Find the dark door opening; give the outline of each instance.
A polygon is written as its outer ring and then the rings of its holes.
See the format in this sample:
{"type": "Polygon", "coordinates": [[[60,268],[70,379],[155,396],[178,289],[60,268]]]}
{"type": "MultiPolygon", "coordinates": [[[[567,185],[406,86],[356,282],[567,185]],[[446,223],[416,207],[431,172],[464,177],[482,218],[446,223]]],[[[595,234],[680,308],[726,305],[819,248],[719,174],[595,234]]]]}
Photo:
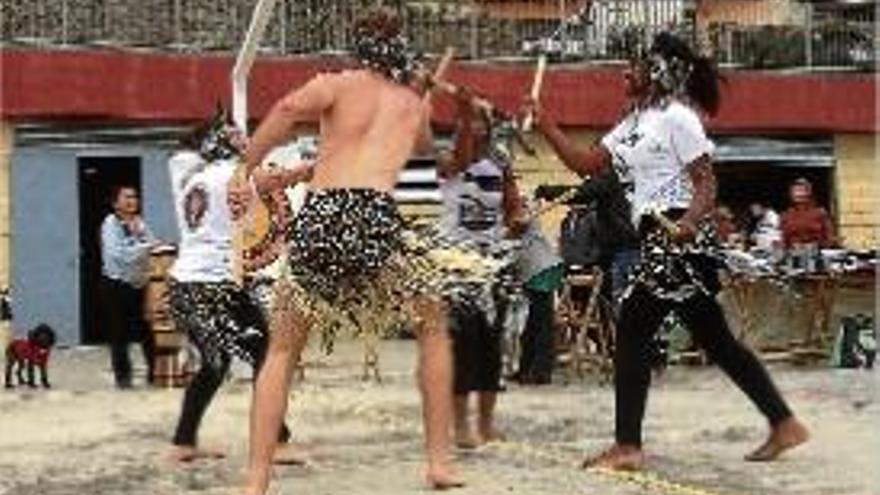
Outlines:
{"type": "Polygon", "coordinates": [[[823,207],[834,216],[833,177],[833,167],[817,167],[777,166],[764,163],[745,162],[741,163],[720,163],[715,165],[715,171],[718,183],[718,205],[725,205],[733,212],[738,224],[742,227],[746,226],[749,205],[755,201],[771,207],[780,214],[789,207],[789,186],[796,179],[802,177],[807,179],[812,183],[814,199],[818,205],[823,207]]]}
{"type": "Polygon", "coordinates": [[[82,157],[78,159],[79,210],[80,228],[80,320],[81,342],[87,344],[107,343],[106,333],[103,329],[103,310],[100,303],[99,286],[101,274],[100,228],[105,217],[112,212],[111,195],[113,188],[122,185],[134,187],[141,192],[141,157],[127,157],[82,157]]]}

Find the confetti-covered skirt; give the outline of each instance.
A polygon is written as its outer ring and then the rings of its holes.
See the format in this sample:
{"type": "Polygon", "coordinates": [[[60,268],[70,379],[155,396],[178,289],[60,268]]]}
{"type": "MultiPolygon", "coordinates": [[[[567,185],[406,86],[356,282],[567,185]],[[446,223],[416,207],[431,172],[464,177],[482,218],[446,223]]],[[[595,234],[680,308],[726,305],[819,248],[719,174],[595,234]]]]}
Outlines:
{"type": "Polygon", "coordinates": [[[252,365],[258,362],[265,351],[267,335],[267,327],[266,320],[258,302],[247,292],[231,282],[204,283],[200,282],[180,282],[172,280],[170,284],[170,310],[177,329],[184,332],[200,353],[203,363],[220,369],[235,356],[252,365]]]}
{"type": "MultiPolygon", "coordinates": [[[[702,221],[698,223],[695,239],[687,243],[677,242],[660,226],[654,218],[645,216],[640,225],[640,232],[642,239],[638,262],[631,273],[628,287],[623,294],[623,298],[629,297],[637,286],[645,286],[656,298],[681,302],[699,293],[713,297],[719,292],[721,287],[717,272],[722,266],[722,261],[717,254],[716,235],[711,221],[702,221]]],[[[671,219],[676,219],[684,212],[674,211],[666,216],[671,219]]]]}
{"type": "Polygon", "coordinates": [[[289,274],[276,283],[275,310],[291,310],[328,333],[347,328],[356,332],[384,332],[432,315],[413,313],[412,301],[426,298],[441,302],[464,284],[490,282],[503,263],[447,242],[430,229],[416,231],[406,228],[391,194],[371,189],[326,189],[310,191],[289,230],[289,274]]]}

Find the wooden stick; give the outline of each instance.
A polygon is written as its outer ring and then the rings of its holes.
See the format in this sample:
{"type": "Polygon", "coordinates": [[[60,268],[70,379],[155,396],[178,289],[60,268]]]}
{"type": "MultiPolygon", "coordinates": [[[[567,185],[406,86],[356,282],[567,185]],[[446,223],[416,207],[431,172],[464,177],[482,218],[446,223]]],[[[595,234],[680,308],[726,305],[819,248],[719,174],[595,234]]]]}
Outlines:
{"type": "MultiPolygon", "coordinates": [[[[539,99],[541,90],[547,61],[546,56],[542,54],[539,58],[530,94],[531,100],[536,103],[539,99]]],[[[523,131],[527,132],[531,130],[533,124],[534,116],[533,112],[529,112],[529,114],[525,116],[522,126],[523,131]]]]}
{"type": "Polygon", "coordinates": [[[539,98],[542,85],[547,62],[546,55],[541,55],[538,60],[538,63],[534,78],[532,87],[530,95],[531,95],[532,99],[536,100],[539,98]]]}
{"type": "Polygon", "coordinates": [[[432,76],[434,80],[442,80],[452,61],[454,57],[455,49],[453,46],[448,46],[445,51],[432,76]]]}
{"type": "Polygon", "coordinates": [[[662,213],[655,208],[651,208],[649,211],[650,215],[656,220],[662,229],[666,231],[669,235],[676,236],[678,235],[680,230],[677,224],[667,217],[662,213]]]}
{"type": "MultiPolygon", "coordinates": [[[[442,80],[434,80],[433,85],[439,90],[450,94],[451,95],[457,95],[460,90],[458,85],[442,80]]],[[[472,101],[475,106],[489,113],[493,112],[495,109],[494,105],[489,101],[484,98],[474,95],[472,101]]]]}
{"type": "Polygon", "coordinates": [[[430,77],[428,86],[429,90],[425,92],[424,98],[426,101],[430,99],[432,94],[431,87],[432,86],[436,87],[438,82],[442,81],[454,57],[455,48],[451,46],[448,46],[445,51],[433,73],[430,77]]]}
{"type": "Polygon", "coordinates": [[[578,193],[580,189],[579,187],[574,187],[554,200],[549,202],[530,214],[528,218],[530,221],[538,218],[574,198],[578,193]]]}

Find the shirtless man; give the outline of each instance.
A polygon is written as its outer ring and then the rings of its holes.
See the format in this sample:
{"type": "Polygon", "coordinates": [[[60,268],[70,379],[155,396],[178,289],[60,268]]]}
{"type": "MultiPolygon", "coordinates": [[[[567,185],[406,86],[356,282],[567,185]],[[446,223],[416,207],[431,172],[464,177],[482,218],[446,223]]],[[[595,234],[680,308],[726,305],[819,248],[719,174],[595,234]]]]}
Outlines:
{"type": "MultiPolygon", "coordinates": [[[[276,283],[277,304],[270,324],[270,342],[267,358],[258,379],[251,418],[251,450],[245,494],[263,495],[269,487],[272,454],[276,446],[278,428],[285,413],[292,371],[305,345],[309,329],[323,320],[311,310],[316,306],[340,308],[363,315],[365,320],[386,309],[392,301],[407,300],[418,337],[419,360],[418,381],[422,397],[427,459],[426,482],[437,490],[463,485],[448,459],[451,419],[451,352],[444,307],[428,282],[419,286],[420,273],[407,260],[400,217],[390,194],[406,161],[418,146],[430,145],[429,121],[430,107],[416,88],[415,65],[403,39],[400,22],[393,12],[374,8],[355,22],[355,55],[364,68],[317,76],[276,103],[255,133],[244,156],[248,172],[253,171],[272,148],[291,139],[295,123],[319,120],[320,128],[318,157],[308,194],[291,230],[290,251],[291,276],[276,283]]],[[[248,195],[248,189],[236,183],[229,199],[238,214],[248,195]]]]}

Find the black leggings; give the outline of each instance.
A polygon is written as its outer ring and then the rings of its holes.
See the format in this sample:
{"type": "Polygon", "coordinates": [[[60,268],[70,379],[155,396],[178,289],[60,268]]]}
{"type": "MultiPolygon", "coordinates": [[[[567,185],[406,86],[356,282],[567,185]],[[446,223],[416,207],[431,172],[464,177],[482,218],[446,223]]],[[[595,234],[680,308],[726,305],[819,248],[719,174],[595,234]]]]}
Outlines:
{"type": "MultiPolygon", "coordinates": [[[[227,358],[219,368],[205,363],[191,380],[185,392],[180,416],[173,440],[173,445],[184,446],[196,446],[198,429],[202,418],[207,408],[223,381],[229,368],[230,362],[227,358]]],[[[291,434],[286,424],[282,423],[278,438],[280,443],[286,443],[291,439],[291,434]]],[[[256,363],[256,371],[258,373],[263,361],[264,353],[256,363]]]]}
{"type": "Polygon", "coordinates": [[[638,288],[623,302],[618,325],[614,361],[615,368],[616,440],[618,444],[642,445],[642,424],[651,377],[650,362],[652,339],[667,314],[674,310],[691,333],[693,338],[749,398],[769,421],[771,425],[775,425],[793,415],[763,366],[753,353],[734,338],[728,326],[721,307],[714,298],[704,294],[698,294],[681,303],[658,299],[644,288],[638,288]]]}

